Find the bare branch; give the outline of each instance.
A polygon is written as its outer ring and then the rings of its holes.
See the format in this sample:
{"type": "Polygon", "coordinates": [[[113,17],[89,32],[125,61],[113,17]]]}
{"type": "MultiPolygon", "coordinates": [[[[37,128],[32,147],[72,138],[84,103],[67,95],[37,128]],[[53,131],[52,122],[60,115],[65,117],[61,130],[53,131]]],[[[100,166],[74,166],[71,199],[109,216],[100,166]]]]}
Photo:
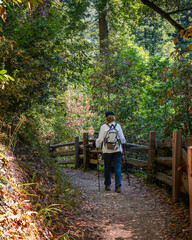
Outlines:
{"type": "Polygon", "coordinates": [[[191,8],[183,9],[179,9],[175,11],[170,12],[166,13],[169,14],[169,15],[181,12],[192,10],[192,6],[191,8]]]}

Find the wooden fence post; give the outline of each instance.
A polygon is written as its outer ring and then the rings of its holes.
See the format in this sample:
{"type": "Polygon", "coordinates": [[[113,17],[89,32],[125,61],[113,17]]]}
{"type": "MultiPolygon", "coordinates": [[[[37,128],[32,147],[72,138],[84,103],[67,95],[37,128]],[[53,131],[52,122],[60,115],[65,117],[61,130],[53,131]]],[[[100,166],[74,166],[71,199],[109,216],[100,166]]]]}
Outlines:
{"type": "Polygon", "coordinates": [[[48,151],[50,154],[50,143],[48,143],[48,151]]]}
{"type": "Polygon", "coordinates": [[[83,133],[83,167],[85,172],[87,166],[87,162],[88,156],[87,157],[88,153],[87,151],[88,139],[88,133],[83,133]]]}
{"type": "Polygon", "coordinates": [[[181,178],[179,168],[181,165],[181,159],[182,141],[182,132],[181,130],[175,131],[177,130],[173,131],[172,148],[172,202],[174,203],[178,201],[179,197],[179,191],[181,183],[181,178]]]}
{"type": "Polygon", "coordinates": [[[189,147],[188,148],[188,178],[189,194],[189,198],[190,214],[190,239],[192,240],[192,146],[191,146],[189,147]]]}
{"type": "Polygon", "coordinates": [[[79,166],[79,137],[75,137],[75,168],[77,169],[79,166]]]}
{"type": "Polygon", "coordinates": [[[152,130],[149,134],[149,144],[148,148],[149,146],[148,153],[148,163],[147,176],[147,180],[148,182],[152,182],[152,181],[154,177],[154,173],[155,167],[154,169],[155,159],[155,132],[153,131],[152,130]]]}
{"type": "Polygon", "coordinates": [[[56,148],[52,148],[50,147],[51,145],[49,142],[48,147],[48,151],[51,157],[54,158],[56,157],[51,156],[52,153],[56,153],[56,148]]]}

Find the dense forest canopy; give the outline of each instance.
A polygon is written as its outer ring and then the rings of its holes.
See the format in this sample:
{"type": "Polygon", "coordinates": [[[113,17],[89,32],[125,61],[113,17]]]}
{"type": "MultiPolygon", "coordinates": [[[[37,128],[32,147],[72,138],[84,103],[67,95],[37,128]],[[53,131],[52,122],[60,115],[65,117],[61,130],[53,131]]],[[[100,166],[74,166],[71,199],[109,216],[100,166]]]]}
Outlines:
{"type": "MultiPolygon", "coordinates": [[[[1,23],[0,28],[0,120],[0,138],[10,139],[16,129],[20,137],[35,144],[39,142],[45,145],[48,141],[57,142],[71,140],[77,135],[81,136],[83,131],[87,131],[91,134],[99,129],[100,124],[104,121],[104,112],[109,109],[116,113],[117,119],[122,125],[128,140],[139,141],[148,137],[149,131],[153,130],[157,132],[159,138],[171,135],[173,129],[182,129],[185,136],[192,134],[191,98],[192,78],[191,52],[192,46],[192,3],[188,0],[183,1],[113,0],[89,0],[39,1],[35,0],[25,1],[3,1],[0,4],[1,23]]],[[[8,140],[13,147],[13,141],[8,140]]]]}

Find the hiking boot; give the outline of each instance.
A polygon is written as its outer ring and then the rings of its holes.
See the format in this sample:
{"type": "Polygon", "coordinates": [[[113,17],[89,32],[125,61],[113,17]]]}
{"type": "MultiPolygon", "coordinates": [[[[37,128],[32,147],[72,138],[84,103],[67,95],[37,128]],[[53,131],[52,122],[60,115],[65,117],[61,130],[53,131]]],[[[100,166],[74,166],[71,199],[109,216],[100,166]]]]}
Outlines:
{"type": "Polygon", "coordinates": [[[115,190],[116,193],[121,193],[121,188],[120,187],[116,187],[115,190]]]}
{"type": "Polygon", "coordinates": [[[105,191],[110,191],[111,189],[109,188],[111,187],[106,185],[105,187],[105,191]]]}

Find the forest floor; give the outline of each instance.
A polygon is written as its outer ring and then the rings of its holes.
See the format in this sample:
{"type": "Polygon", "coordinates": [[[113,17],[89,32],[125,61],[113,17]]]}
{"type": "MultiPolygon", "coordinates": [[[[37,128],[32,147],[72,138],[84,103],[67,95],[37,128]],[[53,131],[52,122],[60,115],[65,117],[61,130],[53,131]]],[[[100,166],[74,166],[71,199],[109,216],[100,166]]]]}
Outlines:
{"type": "Polygon", "coordinates": [[[72,168],[63,168],[64,174],[71,179],[72,183],[80,190],[81,196],[81,206],[79,209],[79,214],[81,221],[80,227],[84,222],[84,232],[82,238],[86,240],[93,239],[119,240],[128,239],[156,240],[160,239],[169,240],[181,239],[185,240],[189,239],[189,213],[187,208],[182,203],[172,204],[171,201],[171,195],[167,190],[154,184],[147,185],[144,180],[132,175],[130,179],[130,186],[128,183],[127,177],[123,174],[122,185],[122,192],[119,194],[114,191],[114,175],[112,179],[111,191],[107,192],[104,189],[104,179],[103,174],[100,173],[100,192],[98,188],[98,178],[97,171],[92,170],[84,172],[80,169],[77,170],[72,168]]]}

